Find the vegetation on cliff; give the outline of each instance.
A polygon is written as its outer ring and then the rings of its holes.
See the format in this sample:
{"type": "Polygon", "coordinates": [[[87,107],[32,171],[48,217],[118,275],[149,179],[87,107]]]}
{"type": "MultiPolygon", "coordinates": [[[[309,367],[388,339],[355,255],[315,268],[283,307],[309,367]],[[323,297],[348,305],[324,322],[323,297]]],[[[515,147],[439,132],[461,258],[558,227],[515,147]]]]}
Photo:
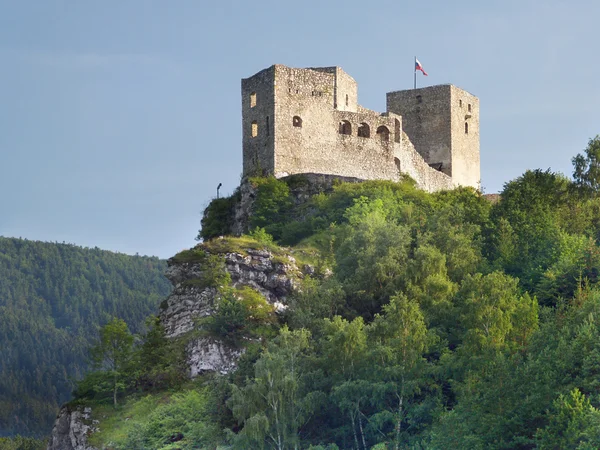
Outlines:
{"type": "MultiPolygon", "coordinates": [[[[244,334],[235,342],[247,348],[235,372],[223,377],[201,376],[194,384],[162,391],[164,404],[179,421],[169,425],[147,412],[131,417],[136,423],[109,442],[112,448],[204,448],[341,449],[517,449],[600,448],[600,422],[598,380],[600,372],[600,208],[598,164],[600,147],[594,138],[585,153],[574,158],[574,181],[548,170],[529,171],[504,186],[500,201],[493,204],[471,188],[429,194],[415,188],[410,181],[399,183],[380,181],[336,185],[330,193],[315,195],[301,205],[295,204],[289,183],[276,179],[253,180],[256,186],[255,215],[250,222],[254,237],[208,241],[201,248],[226,252],[226,246],[289,245],[275,251],[311,255],[312,275],[306,275],[276,324],[270,323],[269,333],[244,334]],[[185,414],[188,399],[201,414],[185,414]]],[[[208,321],[212,333],[225,339],[258,316],[249,309],[259,303],[254,297],[231,296],[223,303],[223,311],[208,321]]],[[[208,208],[212,230],[228,230],[233,219],[208,208]]],[[[126,408],[132,408],[156,401],[139,390],[131,393],[126,408]]],[[[191,252],[178,255],[179,259],[194,257],[191,252]]]]}
{"type": "Polygon", "coordinates": [[[37,242],[20,239],[0,238],[0,435],[22,434],[31,436],[48,435],[60,405],[70,399],[75,380],[81,378],[89,368],[87,349],[98,335],[98,327],[114,317],[123,318],[135,334],[143,330],[145,317],[156,311],[157,304],[170,292],[170,286],[163,274],[167,264],[156,258],[133,256],[63,244],[37,242]]]}

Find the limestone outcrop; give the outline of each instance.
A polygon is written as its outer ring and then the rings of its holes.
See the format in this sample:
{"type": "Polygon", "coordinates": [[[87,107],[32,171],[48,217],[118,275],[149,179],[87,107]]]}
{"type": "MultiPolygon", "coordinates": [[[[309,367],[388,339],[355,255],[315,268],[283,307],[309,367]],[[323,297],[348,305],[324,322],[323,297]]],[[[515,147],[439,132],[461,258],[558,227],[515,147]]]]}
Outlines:
{"type": "MultiPolygon", "coordinates": [[[[301,275],[293,257],[273,252],[262,248],[246,248],[235,241],[235,251],[223,251],[234,238],[218,238],[219,249],[218,253],[207,244],[200,244],[192,251],[199,257],[186,260],[175,257],[169,260],[166,275],[174,286],[173,292],[163,303],[160,317],[168,338],[184,338],[195,329],[197,319],[213,314],[219,293],[218,289],[212,286],[205,286],[197,281],[203,279],[207,270],[207,259],[209,255],[219,254],[224,262],[224,269],[229,273],[233,287],[250,287],[263,295],[268,302],[274,306],[276,311],[285,311],[288,296],[296,289],[297,280],[301,275]]],[[[192,336],[187,344],[187,362],[190,377],[194,377],[205,372],[229,373],[236,368],[238,358],[243,354],[243,349],[233,347],[228,343],[214,336],[201,336],[192,336]]]]}
{"type": "Polygon", "coordinates": [[[48,445],[47,450],[98,450],[88,444],[88,436],[97,430],[98,421],[93,421],[91,417],[92,409],[89,407],[78,407],[72,408],[67,405],[61,408],[54,425],[48,445]]]}

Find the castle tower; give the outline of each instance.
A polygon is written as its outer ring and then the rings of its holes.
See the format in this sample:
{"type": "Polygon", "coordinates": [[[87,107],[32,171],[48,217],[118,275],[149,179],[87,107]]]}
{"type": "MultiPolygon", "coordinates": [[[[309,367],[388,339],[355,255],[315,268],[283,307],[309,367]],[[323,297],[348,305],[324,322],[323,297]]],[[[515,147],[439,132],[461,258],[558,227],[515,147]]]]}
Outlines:
{"type": "Polygon", "coordinates": [[[275,167],[274,155],[275,145],[275,129],[274,125],[275,107],[275,65],[263,70],[248,79],[242,79],[242,109],[243,175],[262,175],[274,173],[275,167]]]}
{"type": "Polygon", "coordinates": [[[453,85],[440,85],[428,87],[387,93],[387,111],[401,115],[403,128],[417,151],[429,165],[452,177],[454,185],[471,186],[479,190],[480,184],[480,172],[479,99],[471,94],[453,85]]]}

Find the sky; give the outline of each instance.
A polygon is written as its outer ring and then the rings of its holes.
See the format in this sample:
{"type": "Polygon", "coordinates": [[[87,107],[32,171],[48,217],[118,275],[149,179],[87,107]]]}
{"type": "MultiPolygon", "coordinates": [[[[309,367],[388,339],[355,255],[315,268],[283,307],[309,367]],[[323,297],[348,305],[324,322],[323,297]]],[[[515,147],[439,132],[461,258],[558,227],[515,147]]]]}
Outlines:
{"type": "Polygon", "coordinates": [[[384,112],[386,92],[412,88],[415,54],[430,76],[419,78],[419,86],[452,83],[480,97],[481,170],[483,191],[492,194],[528,169],[549,169],[571,176],[571,157],[585,149],[589,139],[600,133],[600,39],[597,32],[600,2],[575,0],[462,1],[340,0],[271,1],[141,0],[66,1],[52,0],[0,0],[0,236],[69,243],[133,254],[168,257],[195,244],[202,212],[223,182],[222,194],[229,194],[238,186],[242,169],[240,80],[276,63],[295,67],[340,66],[358,82],[360,105],[384,112]]]}

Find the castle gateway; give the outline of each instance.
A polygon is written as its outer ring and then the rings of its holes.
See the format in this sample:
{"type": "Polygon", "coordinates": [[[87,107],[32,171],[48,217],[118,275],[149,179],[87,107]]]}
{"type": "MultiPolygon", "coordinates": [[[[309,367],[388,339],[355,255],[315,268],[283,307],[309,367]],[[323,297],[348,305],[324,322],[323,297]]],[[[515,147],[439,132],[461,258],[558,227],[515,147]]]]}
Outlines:
{"type": "Polygon", "coordinates": [[[479,189],[480,178],[479,131],[479,99],[454,85],[441,85],[409,90],[391,92],[387,94],[387,112],[381,114],[358,105],[357,82],[339,67],[297,69],[279,65],[274,65],[242,81],[243,151],[243,176],[271,174],[278,178],[296,174],[311,173],[350,177],[367,180],[376,179],[399,180],[403,173],[414,179],[419,187],[430,192],[459,186],[470,186],[479,189]]]}

